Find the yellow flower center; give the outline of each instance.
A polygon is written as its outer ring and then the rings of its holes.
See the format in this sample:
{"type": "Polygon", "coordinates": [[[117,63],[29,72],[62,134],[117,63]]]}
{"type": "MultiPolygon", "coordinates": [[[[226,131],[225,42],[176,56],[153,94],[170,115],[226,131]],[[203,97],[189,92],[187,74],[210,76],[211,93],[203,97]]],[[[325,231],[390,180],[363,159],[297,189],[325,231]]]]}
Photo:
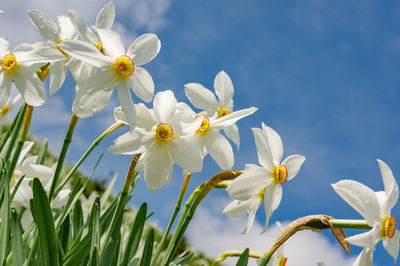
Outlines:
{"type": "Polygon", "coordinates": [[[100,41],[96,46],[97,49],[104,55],[105,55],[102,44],[100,41]]]}
{"type": "Polygon", "coordinates": [[[122,55],[116,59],[115,64],[117,70],[122,76],[127,77],[133,74],[135,66],[132,59],[128,56],[126,55],[122,55]]]}
{"type": "Polygon", "coordinates": [[[287,258],[285,257],[281,257],[278,263],[278,266],[285,266],[287,261],[287,258]]]}
{"type": "Polygon", "coordinates": [[[218,118],[220,118],[230,113],[230,110],[228,108],[220,107],[218,111],[218,118]]]}
{"type": "Polygon", "coordinates": [[[69,55],[57,45],[59,45],[59,44],[68,39],[61,39],[63,40],[59,40],[56,44],[56,49],[62,53],[65,57],[69,55]]]}
{"type": "Polygon", "coordinates": [[[2,115],[6,115],[8,112],[10,108],[11,107],[7,104],[3,106],[0,110],[0,114],[2,115]]]}
{"type": "Polygon", "coordinates": [[[15,56],[12,54],[8,54],[4,56],[1,62],[1,66],[3,69],[5,73],[10,74],[14,74],[16,69],[19,67],[17,66],[19,66],[15,56]]]}
{"type": "Polygon", "coordinates": [[[157,141],[161,143],[168,143],[173,137],[177,137],[173,135],[173,128],[169,125],[165,123],[161,123],[159,124],[158,124],[155,135],[157,141]]]}
{"type": "Polygon", "coordinates": [[[396,229],[397,225],[397,221],[395,217],[394,216],[390,217],[386,216],[382,224],[382,233],[383,237],[386,237],[391,238],[394,236],[396,229]]]}
{"type": "MultiPolygon", "coordinates": [[[[210,127],[210,123],[209,118],[204,116],[202,122],[201,127],[200,125],[199,129],[195,132],[202,135],[205,135],[209,129],[210,127]]],[[[199,116],[194,117],[196,118],[199,116]]]]}
{"type": "Polygon", "coordinates": [[[280,165],[282,166],[276,166],[272,171],[272,176],[276,184],[280,183],[282,184],[286,182],[288,175],[288,171],[286,166],[284,165],[280,165]]]}

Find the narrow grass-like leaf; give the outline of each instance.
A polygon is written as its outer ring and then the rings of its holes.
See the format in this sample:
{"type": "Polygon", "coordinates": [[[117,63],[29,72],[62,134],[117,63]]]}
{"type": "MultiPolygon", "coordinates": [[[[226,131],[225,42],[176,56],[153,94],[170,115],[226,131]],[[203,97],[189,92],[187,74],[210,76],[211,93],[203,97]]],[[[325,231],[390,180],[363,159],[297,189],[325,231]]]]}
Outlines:
{"type": "Polygon", "coordinates": [[[34,215],[39,235],[40,247],[40,256],[43,261],[44,266],[51,266],[59,264],[58,257],[58,247],[57,243],[55,227],[53,217],[48,199],[41,183],[38,178],[34,178],[33,181],[33,188],[32,186],[33,193],[34,215]]]}
{"type": "Polygon", "coordinates": [[[12,257],[13,261],[12,265],[18,266],[22,266],[24,262],[25,258],[23,246],[22,237],[21,227],[19,223],[18,215],[15,210],[16,209],[12,209],[11,212],[11,241],[12,257]]]}
{"type": "Polygon", "coordinates": [[[97,196],[92,207],[89,224],[89,231],[92,231],[92,237],[90,255],[90,261],[93,261],[93,256],[97,256],[98,258],[98,253],[94,255],[94,249],[96,246],[96,250],[100,245],[100,227],[99,223],[100,209],[100,198],[98,197],[97,196]]]}
{"type": "Polygon", "coordinates": [[[98,254],[99,250],[97,246],[95,245],[93,248],[93,253],[91,257],[90,264],[90,266],[98,266],[99,264],[99,256],[98,254]]]}
{"type": "Polygon", "coordinates": [[[59,243],[61,243],[61,245],[63,253],[65,253],[70,243],[70,235],[71,228],[70,221],[70,217],[68,214],[67,216],[64,220],[64,221],[61,225],[58,231],[58,235],[59,243]]]}
{"type": "Polygon", "coordinates": [[[184,265],[192,258],[194,254],[189,251],[191,250],[186,250],[186,251],[180,254],[170,263],[170,266],[173,266],[184,265]]]}
{"type": "Polygon", "coordinates": [[[46,138],[43,143],[39,152],[38,155],[37,159],[36,164],[38,164],[42,165],[44,162],[45,158],[47,154],[48,148],[48,139],[46,138]]]}
{"type": "MultiPolygon", "coordinates": [[[[78,237],[80,231],[83,225],[83,214],[82,205],[80,199],[79,199],[75,202],[74,206],[73,217],[73,237],[74,241],[76,241],[78,237]]],[[[80,238],[79,239],[80,241],[80,238]]]]}
{"type": "MultiPolygon", "coordinates": [[[[9,182],[3,182],[3,196],[2,213],[0,231],[0,265],[3,265],[5,262],[7,257],[7,253],[9,238],[10,216],[9,186],[9,182]]],[[[7,175],[6,171],[2,171],[2,180],[7,180],[7,175]]]]}
{"type": "Polygon", "coordinates": [[[249,252],[249,248],[246,248],[243,252],[239,258],[237,263],[236,266],[247,266],[248,264],[249,252]]]}
{"type": "Polygon", "coordinates": [[[118,174],[115,174],[114,178],[112,180],[108,186],[108,187],[104,193],[103,193],[101,197],[100,206],[106,206],[106,204],[113,188],[118,176],[118,174]]]}
{"type": "MultiPolygon", "coordinates": [[[[117,220],[114,229],[111,233],[111,237],[106,248],[105,249],[103,256],[100,255],[100,265],[104,266],[113,265],[113,261],[117,261],[119,253],[121,241],[121,230],[120,230],[123,218],[123,215],[120,215],[117,220]]],[[[101,245],[105,245],[104,241],[101,245]]]]}
{"type": "Polygon", "coordinates": [[[130,232],[125,249],[124,254],[123,261],[122,259],[121,265],[128,265],[129,262],[135,255],[139,246],[140,241],[142,234],[146,218],[147,207],[147,203],[146,202],[142,204],[137,213],[135,219],[133,223],[132,229],[130,232]]]}
{"type": "Polygon", "coordinates": [[[140,266],[149,266],[151,263],[152,254],[154,241],[154,230],[155,229],[151,228],[149,233],[148,234],[145,244],[142,257],[141,259],[140,266]]]}
{"type": "Polygon", "coordinates": [[[10,197],[10,202],[12,202],[15,195],[22,182],[25,177],[25,175],[23,175],[23,176],[19,178],[16,184],[13,189],[12,193],[10,197]]]}

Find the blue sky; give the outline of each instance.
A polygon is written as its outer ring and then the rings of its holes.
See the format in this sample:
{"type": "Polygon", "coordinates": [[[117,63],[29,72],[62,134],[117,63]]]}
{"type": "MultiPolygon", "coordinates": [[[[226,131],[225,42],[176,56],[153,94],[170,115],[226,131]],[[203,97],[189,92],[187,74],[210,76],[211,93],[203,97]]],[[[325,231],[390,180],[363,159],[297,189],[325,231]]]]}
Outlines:
{"type": "MultiPolygon", "coordinates": [[[[382,190],[383,186],[376,160],[380,158],[388,163],[397,179],[400,173],[400,107],[398,103],[400,98],[400,4],[396,1],[320,1],[316,0],[294,1],[190,1],[157,0],[145,1],[115,1],[117,13],[114,29],[118,31],[127,46],[139,35],[148,32],[156,32],[162,43],[161,53],[146,68],[152,75],[157,91],[172,89],[179,100],[187,102],[183,88],[186,83],[197,82],[212,90],[215,75],[222,69],[229,74],[235,87],[234,110],[255,106],[259,109],[256,113],[238,123],[241,137],[241,150],[235,153],[235,169],[243,169],[245,163],[258,163],[251,127],[260,127],[263,122],[275,129],[282,138],[285,150],[284,155],[301,154],[307,158],[304,166],[296,178],[284,184],[282,203],[272,217],[271,224],[277,221],[289,221],[304,215],[322,213],[339,218],[361,218],[358,214],[331,189],[330,184],[343,179],[356,179],[376,190],[382,190]]],[[[81,1],[73,0],[60,4],[52,1],[34,0],[24,6],[17,3],[1,4],[6,13],[0,15],[1,33],[13,43],[40,41],[40,37],[31,27],[25,13],[27,9],[39,9],[53,16],[65,14],[68,9],[75,9],[83,15],[88,23],[93,24],[97,13],[106,1],[81,1]]],[[[73,83],[70,77],[57,94],[48,97],[46,105],[35,110],[32,132],[40,138],[48,137],[53,151],[57,152],[66,130],[74,96],[73,83]]],[[[150,209],[156,210],[155,220],[162,226],[166,225],[182,181],[181,170],[176,166],[171,184],[151,194],[141,181],[135,192],[133,204],[137,205],[148,200],[150,209]]],[[[115,97],[98,116],[79,121],[67,161],[74,163],[90,143],[112,122],[112,111],[118,102],[115,97]]],[[[106,177],[110,171],[121,175],[116,188],[121,188],[130,157],[105,154],[102,164],[97,172],[98,177],[106,177]]],[[[245,225],[245,220],[227,218],[220,212],[229,200],[225,192],[216,191],[211,193],[202,206],[214,210],[214,216],[227,223],[240,224],[237,235],[245,225]]],[[[203,173],[193,175],[189,192],[220,170],[209,157],[205,160],[203,173]]],[[[83,166],[88,172],[98,157],[124,129],[108,138],[83,166]]],[[[378,265],[393,265],[393,260],[379,243],[373,261],[378,265]]],[[[264,222],[264,212],[260,209],[256,219],[261,226],[264,222]]],[[[333,248],[338,249],[330,235],[323,233],[333,248]]],[[[201,239],[192,236],[193,246],[200,246],[201,239]]],[[[254,227],[251,232],[254,239],[262,231],[254,227]]],[[[266,243],[259,247],[260,252],[267,249],[271,244],[266,243]]],[[[400,210],[398,204],[391,212],[396,216],[400,210]]],[[[202,217],[198,214],[193,223],[200,224],[202,217]]],[[[360,250],[354,246],[352,256],[357,255],[360,250]]],[[[189,228],[193,235],[197,235],[194,228],[189,228]]],[[[222,252],[224,242],[220,236],[222,252]]]]}

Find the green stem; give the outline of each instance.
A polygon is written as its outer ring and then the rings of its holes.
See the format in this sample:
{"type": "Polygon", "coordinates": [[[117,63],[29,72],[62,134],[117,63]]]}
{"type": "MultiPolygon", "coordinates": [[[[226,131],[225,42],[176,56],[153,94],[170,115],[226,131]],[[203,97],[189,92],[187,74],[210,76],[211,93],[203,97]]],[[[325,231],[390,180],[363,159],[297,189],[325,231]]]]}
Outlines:
{"type": "Polygon", "coordinates": [[[98,137],[91,145],[82,156],[74,166],[69,172],[66,177],[62,182],[56,189],[54,193],[55,198],[62,189],[69,181],[72,177],[73,175],[79,167],[85,160],[94,149],[96,147],[97,147],[104,138],[116,130],[124,126],[124,124],[122,123],[117,122],[111,126],[98,137]]]}
{"type": "Polygon", "coordinates": [[[50,189],[48,198],[50,202],[52,199],[55,188],[62,169],[64,160],[70,144],[72,140],[72,136],[77,123],[79,119],[79,117],[78,117],[73,114],[70,121],[69,127],[67,131],[61,151],[58,160],[55,172],[50,189]]]}
{"type": "Polygon", "coordinates": [[[18,132],[22,124],[22,118],[25,112],[26,108],[26,103],[24,103],[21,107],[17,115],[14,119],[11,125],[7,131],[1,142],[0,147],[0,152],[2,151],[8,139],[16,126],[18,127],[17,133],[18,132]]]}
{"type": "Polygon", "coordinates": [[[366,221],[364,220],[358,220],[340,219],[329,219],[330,223],[336,228],[341,228],[360,229],[365,229],[369,230],[373,228],[372,227],[368,225],[366,221]]]}
{"type": "Polygon", "coordinates": [[[10,166],[8,171],[10,172],[9,178],[11,178],[13,173],[15,169],[21,152],[28,133],[31,121],[33,111],[34,107],[29,105],[27,105],[25,113],[22,124],[22,128],[19,140],[18,141],[15,151],[14,151],[10,166]]]}
{"type": "MultiPolygon", "coordinates": [[[[230,250],[232,251],[228,251],[220,255],[211,265],[211,266],[215,266],[219,263],[223,261],[228,257],[240,257],[243,253],[245,251],[241,250],[230,250]]],[[[257,251],[250,250],[249,253],[249,257],[258,259],[262,257],[262,253],[257,251]]]]}
{"type": "Polygon", "coordinates": [[[189,183],[192,174],[187,174],[189,175],[186,175],[183,183],[181,189],[180,194],[176,203],[174,211],[171,217],[167,227],[163,234],[161,239],[157,247],[157,249],[154,256],[153,257],[152,261],[152,265],[155,265],[164,245],[166,239],[181,207],[183,199],[189,183]]]}
{"type": "Polygon", "coordinates": [[[136,170],[135,170],[137,162],[142,154],[138,154],[134,155],[130,164],[128,172],[125,181],[125,183],[119,197],[116,209],[113,216],[109,227],[106,233],[106,236],[104,241],[103,241],[100,249],[99,258],[103,259],[102,258],[107,247],[111,237],[118,222],[120,216],[123,215],[123,211],[129,195],[131,185],[133,180],[136,173],[136,170]]]}

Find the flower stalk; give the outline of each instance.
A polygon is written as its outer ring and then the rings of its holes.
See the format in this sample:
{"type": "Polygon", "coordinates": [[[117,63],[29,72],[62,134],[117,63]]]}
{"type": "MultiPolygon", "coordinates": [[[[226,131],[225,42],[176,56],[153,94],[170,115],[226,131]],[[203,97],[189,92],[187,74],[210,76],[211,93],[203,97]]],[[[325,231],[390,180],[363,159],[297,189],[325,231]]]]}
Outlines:
{"type": "MultiPolygon", "coordinates": [[[[243,253],[243,251],[241,250],[230,250],[232,251],[228,251],[222,254],[213,262],[212,266],[216,266],[219,263],[225,260],[226,258],[231,257],[240,257],[243,253]]],[[[258,259],[262,257],[264,255],[260,252],[251,250],[249,252],[249,257],[258,259]]]]}

